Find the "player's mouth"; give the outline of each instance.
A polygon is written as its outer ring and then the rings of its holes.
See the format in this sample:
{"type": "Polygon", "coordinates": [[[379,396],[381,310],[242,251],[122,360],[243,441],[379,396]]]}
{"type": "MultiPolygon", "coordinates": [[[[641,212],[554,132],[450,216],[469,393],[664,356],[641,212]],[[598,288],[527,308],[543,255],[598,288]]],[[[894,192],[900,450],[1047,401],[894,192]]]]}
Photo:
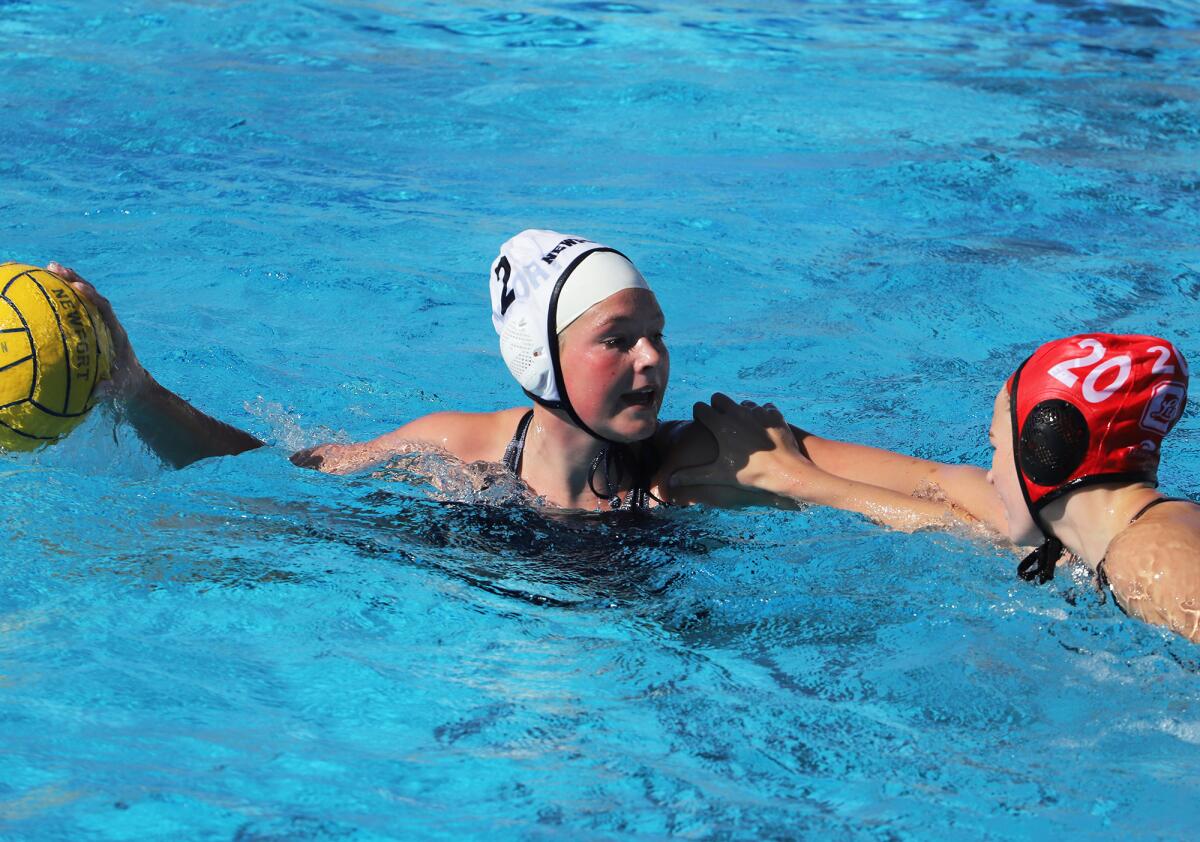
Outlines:
{"type": "Polygon", "coordinates": [[[657,399],[660,393],[658,388],[648,386],[625,393],[621,395],[621,400],[626,406],[641,407],[654,407],[657,399]]]}

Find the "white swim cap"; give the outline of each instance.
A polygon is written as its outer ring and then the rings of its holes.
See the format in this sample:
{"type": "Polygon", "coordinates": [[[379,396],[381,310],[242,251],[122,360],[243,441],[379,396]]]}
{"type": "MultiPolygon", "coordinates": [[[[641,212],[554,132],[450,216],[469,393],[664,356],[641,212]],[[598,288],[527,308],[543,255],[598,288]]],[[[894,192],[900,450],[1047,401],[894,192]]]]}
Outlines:
{"type": "Polygon", "coordinates": [[[647,282],[628,259],[615,250],[586,239],[546,230],[528,229],[504,243],[493,265],[490,282],[493,324],[499,336],[501,353],[510,371],[530,397],[548,406],[566,409],[578,425],[586,429],[566,399],[558,358],[557,335],[593,305],[624,289],[649,289],[647,282]]]}

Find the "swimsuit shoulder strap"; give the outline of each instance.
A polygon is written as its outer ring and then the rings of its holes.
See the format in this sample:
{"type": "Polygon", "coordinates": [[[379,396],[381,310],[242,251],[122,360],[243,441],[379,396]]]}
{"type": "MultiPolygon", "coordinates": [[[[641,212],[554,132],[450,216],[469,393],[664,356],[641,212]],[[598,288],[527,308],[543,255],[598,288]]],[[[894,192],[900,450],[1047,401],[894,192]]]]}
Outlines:
{"type": "Polygon", "coordinates": [[[1132,524],[1142,517],[1147,511],[1160,504],[1172,502],[1192,502],[1188,498],[1178,497],[1164,497],[1153,500],[1144,506],[1135,514],[1130,519],[1129,524],[1132,524]]]}
{"type": "Polygon", "coordinates": [[[530,409],[521,419],[513,437],[507,446],[501,463],[515,474],[519,476],[523,453],[529,428],[534,414],[530,409]]]}

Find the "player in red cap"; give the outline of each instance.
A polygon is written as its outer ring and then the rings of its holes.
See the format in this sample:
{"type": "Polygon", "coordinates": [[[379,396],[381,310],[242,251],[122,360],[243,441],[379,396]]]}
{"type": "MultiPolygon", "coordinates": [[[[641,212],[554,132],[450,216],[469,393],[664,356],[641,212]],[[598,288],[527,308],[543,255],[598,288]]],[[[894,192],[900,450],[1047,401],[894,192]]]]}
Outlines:
{"type": "Polygon", "coordinates": [[[770,493],[789,500],[812,502],[872,514],[887,512],[887,523],[902,522],[896,508],[911,507],[909,527],[945,524],[950,518],[982,522],[1019,545],[1041,545],[1017,567],[1020,578],[1048,582],[1065,548],[1089,565],[1127,613],[1170,628],[1200,643],[1200,506],[1156,491],[1161,443],[1184,412],[1189,374],[1184,357],[1165,339],[1139,335],[1086,334],[1046,343],[1022,364],[997,394],[989,436],[994,449],[992,469],[940,464],[863,446],[824,439],[789,428],[773,405],[737,404],[722,395],[695,407],[695,417],[716,435],[721,453],[711,464],[678,471],[674,479],[682,484],[722,483],[770,493]]]}

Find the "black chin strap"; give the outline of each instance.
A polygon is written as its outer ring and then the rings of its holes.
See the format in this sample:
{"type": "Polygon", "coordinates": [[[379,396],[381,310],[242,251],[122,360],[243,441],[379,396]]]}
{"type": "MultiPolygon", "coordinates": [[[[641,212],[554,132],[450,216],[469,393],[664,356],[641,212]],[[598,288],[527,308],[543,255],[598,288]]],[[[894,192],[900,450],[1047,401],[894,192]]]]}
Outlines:
{"type": "Polygon", "coordinates": [[[638,449],[629,445],[611,443],[594,457],[589,473],[588,482],[589,488],[596,497],[607,501],[612,509],[637,509],[647,507],[649,498],[662,505],[666,504],[649,490],[652,468],[646,461],[645,443],[638,449]],[[623,505],[620,498],[620,488],[627,475],[631,476],[632,484],[626,501],[623,505]],[[598,487],[596,480],[601,468],[604,473],[603,488],[598,487]]]}
{"type": "Polygon", "coordinates": [[[1051,536],[1039,547],[1031,553],[1018,565],[1017,572],[1018,577],[1025,581],[1034,581],[1038,584],[1045,584],[1053,578],[1057,563],[1063,552],[1063,544],[1056,538],[1051,536]]]}
{"type": "Polygon", "coordinates": [[[1035,522],[1046,537],[1045,541],[1035,550],[1019,563],[1017,570],[1018,577],[1024,581],[1036,581],[1038,585],[1048,583],[1053,577],[1057,563],[1063,552],[1063,545],[1042,522],[1038,509],[1033,505],[1021,459],[1021,428],[1018,416],[1018,388],[1023,369],[1028,359],[1018,367],[1012,378],[1009,397],[1014,461],[1024,500],[1035,522]]]}
{"type": "Polygon", "coordinates": [[[613,472],[613,447],[607,444],[592,460],[588,478],[589,488],[596,497],[608,501],[611,508],[617,508],[620,503],[619,493],[620,483],[624,473],[624,467],[620,458],[615,459],[617,471],[613,472]],[[604,470],[604,486],[603,490],[597,488],[596,483],[597,473],[602,465],[604,470]]]}

